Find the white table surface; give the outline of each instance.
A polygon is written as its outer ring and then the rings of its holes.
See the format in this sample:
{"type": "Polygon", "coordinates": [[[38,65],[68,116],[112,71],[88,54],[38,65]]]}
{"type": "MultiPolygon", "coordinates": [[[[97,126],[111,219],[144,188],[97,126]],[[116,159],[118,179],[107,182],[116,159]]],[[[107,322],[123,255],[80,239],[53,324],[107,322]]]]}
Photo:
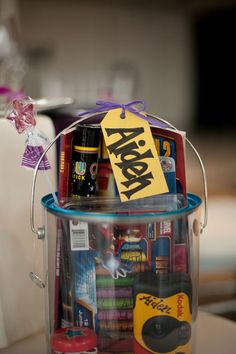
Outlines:
{"type": "MultiPolygon", "coordinates": [[[[196,329],[197,340],[196,347],[196,354],[236,354],[236,322],[231,321],[218,316],[216,316],[202,312],[199,312],[196,329]]],[[[10,347],[5,349],[0,349],[0,354],[46,354],[46,345],[45,336],[41,333],[16,343],[10,347]]]]}

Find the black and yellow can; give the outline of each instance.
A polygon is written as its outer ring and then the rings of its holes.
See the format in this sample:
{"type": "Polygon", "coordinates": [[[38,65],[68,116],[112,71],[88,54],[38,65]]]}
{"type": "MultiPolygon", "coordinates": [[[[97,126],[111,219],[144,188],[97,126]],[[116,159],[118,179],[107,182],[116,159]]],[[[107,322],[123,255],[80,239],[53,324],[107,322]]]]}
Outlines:
{"type": "Polygon", "coordinates": [[[98,161],[99,148],[100,136],[100,128],[94,126],[94,127],[79,125],[75,129],[72,144],[72,169],[71,174],[70,193],[70,197],[74,198],[78,198],[82,196],[89,197],[95,194],[96,188],[96,181],[98,161]]]}

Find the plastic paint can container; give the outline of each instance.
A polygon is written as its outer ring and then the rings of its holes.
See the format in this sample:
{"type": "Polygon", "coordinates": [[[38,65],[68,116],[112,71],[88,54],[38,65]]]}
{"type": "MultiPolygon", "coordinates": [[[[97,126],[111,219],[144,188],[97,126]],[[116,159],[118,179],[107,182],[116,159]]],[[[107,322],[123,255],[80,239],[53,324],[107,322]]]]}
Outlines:
{"type": "Polygon", "coordinates": [[[63,208],[57,204],[51,194],[44,196],[41,201],[44,209],[43,237],[45,261],[45,279],[47,326],[47,332],[49,340],[49,351],[55,354],[64,353],[90,353],[107,354],[124,353],[144,354],[181,353],[194,354],[195,329],[198,307],[199,239],[201,233],[206,225],[207,204],[206,182],[205,184],[205,221],[201,223],[201,198],[188,192],[186,196],[179,193],[156,195],[122,203],[118,196],[93,196],[89,198],[83,197],[64,201],[63,208]],[[62,299],[66,294],[68,307],[64,308],[62,299]]]}

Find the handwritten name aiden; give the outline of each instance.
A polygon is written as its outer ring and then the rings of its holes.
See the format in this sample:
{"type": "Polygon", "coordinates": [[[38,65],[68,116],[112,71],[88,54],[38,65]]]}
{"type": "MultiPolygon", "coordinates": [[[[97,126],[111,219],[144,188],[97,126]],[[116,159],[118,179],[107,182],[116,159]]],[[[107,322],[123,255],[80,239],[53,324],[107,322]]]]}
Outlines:
{"type": "MultiPolygon", "coordinates": [[[[158,298],[152,295],[146,295],[144,294],[138,297],[139,301],[142,301],[146,306],[150,307],[155,310],[157,310],[163,313],[170,314],[171,314],[173,308],[169,306],[165,303],[164,299],[158,298]]],[[[182,319],[185,313],[184,300],[184,295],[182,294],[178,294],[175,298],[176,302],[175,306],[177,310],[177,319],[182,319]]]]}
{"type": "Polygon", "coordinates": [[[167,314],[171,314],[172,307],[169,306],[165,304],[164,300],[162,299],[157,298],[151,295],[144,295],[139,297],[139,301],[145,302],[144,303],[145,305],[149,307],[152,307],[152,309],[155,309],[163,313],[167,314]]]}
{"type": "Polygon", "coordinates": [[[154,157],[150,148],[143,153],[139,152],[140,148],[145,146],[146,142],[140,137],[144,132],[144,127],[139,127],[135,128],[105,128],[106,133],[108,137],[115,134],[118,134],[119,138],[117,141],[107,146],[107,148],[110,154],[114,154],[121,161],[114,164],[120,169],[124,179],[120,184],[124,185],[128,190],[120,192],[127,197],[128,200],[136,193],[150,185],[154,179],[152,172],[148,171],[148,164],[143,160],[155,158],[154,157]],[[134,141],[135,137],[138,141],[134,141]]]}

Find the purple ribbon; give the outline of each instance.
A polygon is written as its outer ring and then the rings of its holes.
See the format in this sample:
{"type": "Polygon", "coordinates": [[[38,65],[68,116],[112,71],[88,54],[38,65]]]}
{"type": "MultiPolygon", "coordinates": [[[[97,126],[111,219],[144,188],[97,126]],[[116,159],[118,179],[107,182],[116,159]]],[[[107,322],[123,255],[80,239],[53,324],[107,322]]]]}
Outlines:
{"type": "Polygon", "coordinates": [[[0,86],[0,95],[2,95],[6,96],[7,100],[7,101],[11,101],[15,99],[20,99],[24,97],[24,93],[23,90],[14,91],[10,88],[6,86],[0,86]]]}
{"type": "Polygon", "coordinates": [[[142,112],[146,110],[146,104],[141,100],[136,100],[129,102],[125,104],[121,104],[113,102],[100,100],[96,102],[97,107],[87,111],[77,114],[81,117],[85,115],[90,114],[113,110],[114,109],[120,108],[122,109],[121,118],[125,118],[125,112],[126,110],[132,113],[149,122],[149,123],[159,127],[164,128],[168,127],[168,125],[163,122],[160,121],[147,116],[146,115],[141,113],[142,112]],[[139,108],[135,106],[139,105],[139,108]]]}

